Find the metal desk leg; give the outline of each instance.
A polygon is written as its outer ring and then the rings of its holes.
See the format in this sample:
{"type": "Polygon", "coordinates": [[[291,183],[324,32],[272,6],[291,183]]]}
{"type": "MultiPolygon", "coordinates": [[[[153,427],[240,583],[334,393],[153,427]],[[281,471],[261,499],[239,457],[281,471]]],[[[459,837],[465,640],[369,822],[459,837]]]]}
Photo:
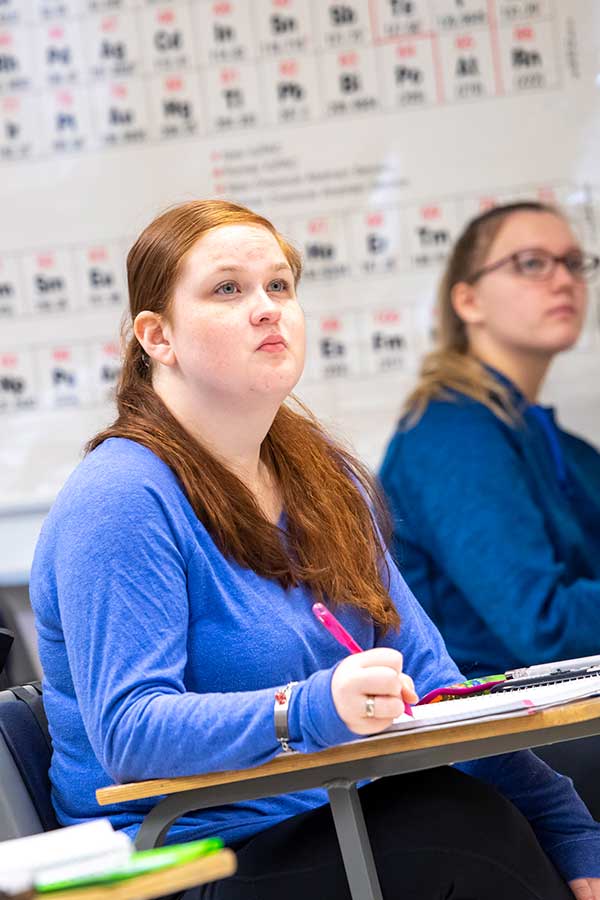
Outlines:
{"type": "Polygon", "coordinates": [[[352,900],[383,900],[360,800],[355,783],[341,778],[326,785],[338,839],[347,876],[352,900]]]}

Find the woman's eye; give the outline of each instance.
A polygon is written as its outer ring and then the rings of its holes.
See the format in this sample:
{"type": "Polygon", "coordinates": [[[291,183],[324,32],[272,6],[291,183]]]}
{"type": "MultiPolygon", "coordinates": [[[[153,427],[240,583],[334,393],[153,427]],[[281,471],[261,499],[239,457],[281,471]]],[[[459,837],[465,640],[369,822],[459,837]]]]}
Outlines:
{"type": "Polygon", "coordinates": [[[582,254],[576,252],[568,255],[563,259],[568,270],[572,273],[578,274],[584,271],[586,267],[586,260],[582,254]]]}
{"type": "Polygon", "coordinates": [[[288,289],[289,286],[287,281],[283,279],[276,279],[269,283],[269,291],[274,292],[282,292],[288,289]]]}
{"type": "Polygon", "coordinates": [[[530,256],[525,258],[521,258],[519,261],[520,270],[531,271],[538,271],[544,269],[547,265],[547,258],[542,256],[530,256]]]}
{"type": "Polygon", "coordinates": [[[227,282],[222,284],[217,287],[215,292],[222,295],[231,296],[235,294],[237,290],[237,285],[233,282],[227,282]]]}

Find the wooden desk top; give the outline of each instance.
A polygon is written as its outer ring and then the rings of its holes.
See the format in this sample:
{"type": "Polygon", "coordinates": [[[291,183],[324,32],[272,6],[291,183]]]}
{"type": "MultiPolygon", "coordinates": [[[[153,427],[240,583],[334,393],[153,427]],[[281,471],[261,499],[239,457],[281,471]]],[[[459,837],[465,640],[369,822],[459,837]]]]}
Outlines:
{"type": "Polygon", "coordinates": [[[371,738],[340,745],[315,753],[282,754],[262,766],[242,770],[151,780],[110,786],[97,790],[96,795],[99,805],[103,805],[254,779],[264,776],[290,772],[339,763],[389,755],[401,752],[426,749],[442,744],[447,745],[496,737],[502,735],[521,734],[546,728],[572,724],[600,718],[600,698],[592,698],[535,711],[525,716],[508,716],[490,721],[473,721],[437,730],[409,732],[390,732],[371,738]]]}
{"type": "Polygon", "coordinates": [[[180,891],[232,875],[236,870],[237,864],[235,854],[230,849],[224,849],[210,855],[190,862],[103,886],[92,886],[85,888],[34,894],[35,900],[149,900],[180,891]]]}

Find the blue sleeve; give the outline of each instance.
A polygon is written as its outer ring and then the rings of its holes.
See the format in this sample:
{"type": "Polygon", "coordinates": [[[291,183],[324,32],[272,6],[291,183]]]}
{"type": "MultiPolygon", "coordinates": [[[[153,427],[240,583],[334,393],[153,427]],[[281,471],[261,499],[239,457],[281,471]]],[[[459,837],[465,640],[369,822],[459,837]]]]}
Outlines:
{"type": "MultiPolygon", "coordinates": [[[[458,764],[458,768],[495,786],[518,807],[530,822],[542,847],[566,879],[600,876],[600,824],[596,823],[577,794],[570,779],[558,774],[530,751],[521,751],[458,764]]],[[[414,677],[417,692],[421,695],[432,688],[462,679],[460,673],[448,654],[440,634],[414,598],[392,561],[388,559],[391,595],[402,619],[400,631],[390,635],[379,643],[400,650],[404,656],[404,669],[414,677]]]]}
{"type": "Polygon", "coordinates": [[[523,460],[503,425],[484,407],[446,404],[448,412],[437,411],[392,441],[380,477],[398,523],[396,537],[402,566],[402,533],[407,534],[407,578],[427,606],[428,576],[425,565],[444,573],[449,582],[455,585],[480,621],[484,622],[505,652],[499,655],[523,664],[597,654],[600,629],[600,582],[583,578],[565,584],[563,564],[554,557],[552,545],[540,508],[525,476],[523,460]],[[418,563],[410,544],[423,550],[418,563]]]}
{"type": "MultiPolygon", "coordinates": [[[[184,677],[187,659],[188,599],[186,577],[189,550],[173,526],[162,497],[149,489],[130,485],[125,489],[108,486],[93,503],[76,504],[61,525],[55,559],[61,620],[72,679],[85,729],[95,754],[108,775],[120,782],[256,766],[280,752],[273,728],[274,688],[246,692],[197,694],[186,691],[184,677]]],[[[332,669],[315,672],[295,689],[290,711],[290,731],[294,748],[311,752],[354,737],[335,711],[330,690],[332,669]]]]}

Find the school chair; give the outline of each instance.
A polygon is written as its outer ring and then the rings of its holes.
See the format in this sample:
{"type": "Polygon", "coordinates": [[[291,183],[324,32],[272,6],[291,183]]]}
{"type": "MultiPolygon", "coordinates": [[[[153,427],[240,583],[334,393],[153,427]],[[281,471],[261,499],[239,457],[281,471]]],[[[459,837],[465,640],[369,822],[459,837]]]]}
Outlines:
{"type": "MultiPolygon", "coordinates": [[[[31,835],[59,828],[52,805],[49,775],[52,747],[42,699],[41,682],[34,682],[0,691],[0,841],[31,835]]],[[[171,894],[202,884],[232,875],[237,865],[235,854],[226,848],[210,856],[173,868],[141,876],[133,880],[115,884],[95,894],[108,900],[143,900],[171,894]]],[[[70,900],[89,900],[89,888],[57,895],[60,900],[66,896],[70,900]]]]}
{"type": "Polygon", "coordinates": [[[34,834],[54,829],[59,826],[54,814],[50,796],[49,770],[52,750],[42,699],[42,691],[39,681],[11,688],[0,692],[0,841],[34,834]]]}

